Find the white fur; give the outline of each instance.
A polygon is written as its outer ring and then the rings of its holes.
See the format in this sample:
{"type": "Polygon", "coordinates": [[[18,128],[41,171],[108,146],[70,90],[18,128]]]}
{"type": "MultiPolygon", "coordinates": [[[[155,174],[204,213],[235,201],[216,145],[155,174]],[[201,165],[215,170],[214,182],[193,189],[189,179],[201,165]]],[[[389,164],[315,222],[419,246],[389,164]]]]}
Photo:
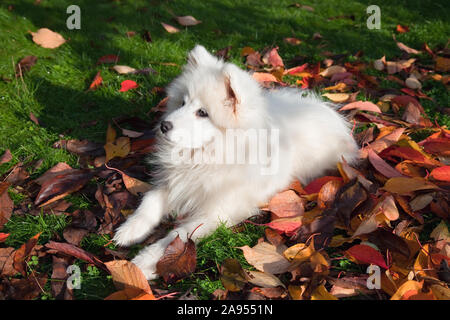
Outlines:
{"type": "Polygon", "coordinates": [[[264,89],[246,72],[232,64],[221,61],[209,54],[203,46],[197,46],[189,53],[188,62],[181,75],[168,86],[168,109],[165,120],[173,122],[173,129],[166,134],[158,133],[158,144],[153,163],[156,167],[155,188],[144,195],[142,202],[135,212],[116,232],[114,240],[118,245],[126,246],[143,241],[166,215],[173,213],[184,217],[181,224],[161,240],[143,249],[133,261],[144,273],[147,279],[155,279],[156,262],[161,258],[167,245],[178,235],[184,240],[198,227],[192,237],[194,241],[214,231],[220,221],[232,226],[257,213],[259,204],[266,203],[270,197],[287,187],[296,178],[304,183],[323,174],[325,170],[335,168],[342,156],[350,163],[357,159],[357,146],[351,135],[350,126],[332,105],[323,101],[312,93],[290,88],[268,91],[264,89]],[[207,150],[216,135],[229,128],[279,130],[278,158],[270,160],[279,162],[273,174],[261,174],[262,164],[210,164],[174,163],[172,152],[177,148],[190,149],[193,153],[207,150]],[[194,112],[203,107],[208,112],[209,118],[197,117],[194,112]]]}

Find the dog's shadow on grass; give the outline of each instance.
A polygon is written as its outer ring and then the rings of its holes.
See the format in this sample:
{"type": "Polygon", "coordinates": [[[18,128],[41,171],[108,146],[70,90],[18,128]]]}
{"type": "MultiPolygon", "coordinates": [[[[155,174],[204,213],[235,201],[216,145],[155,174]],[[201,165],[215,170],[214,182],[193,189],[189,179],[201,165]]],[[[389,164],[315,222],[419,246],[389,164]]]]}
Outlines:
{"type": "Polygon", "coordinates": [[[105,138],[106,128],[107,124],[113,119],[123,116],[129,117],[136,116],[152,125],[152,117],[147,114],[151,107],[144,99],[138,100],[129,99],[115,95],[108,96],[99,92],[85,90],[81,92],[72,88],[53,84],[43,78],[33,78],[33,82],[37,84],[37,89],[34,93],[34,97],[40,105],[45,106],[45,111],[40,113],[39,118],[40,123],[45,129],[53,132],[59,135],[65,135],[79,139],[87,139],[99,142],[103,142],[105,138]]]}

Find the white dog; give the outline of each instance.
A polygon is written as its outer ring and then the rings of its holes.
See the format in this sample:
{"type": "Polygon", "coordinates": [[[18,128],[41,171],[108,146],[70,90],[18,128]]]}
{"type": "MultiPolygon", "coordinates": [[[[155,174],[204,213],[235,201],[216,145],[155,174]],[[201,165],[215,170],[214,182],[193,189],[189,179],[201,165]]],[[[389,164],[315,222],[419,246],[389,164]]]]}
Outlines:
{"type": "Polygon", "coordinates": [[[168,97],[167,113],[158,130],[157,149],[155,153],[156,176],[154,189],[146,193],[139,207],[116,232],[113,240],[121,247],[144,241],[167,214],[174,213],[183,217],[181,224],[164,238],[142,250],[133,260],[149,280],[156,278],[156,265],[170,242],[178,235],[184,240],[198,227],[191,237],[194,241],[213,232],[220,221],[232,226],[257,213],[259,204],[266,203],[273,195],[286,188],[295,178],[304,183],[332,168],[344,157],[350,163],[358,158],[358,148],[352,136],[349,124],[333,107],[313,94],[291,88],[268,91],[264,89],[246,72],[211,55],[204,47],[197,45],[189,54],[187,63],[181,75],[172,82],[167,89],[168,97]],[[236,137],[240,142],[241,149],[236,151],[236,137]]]}

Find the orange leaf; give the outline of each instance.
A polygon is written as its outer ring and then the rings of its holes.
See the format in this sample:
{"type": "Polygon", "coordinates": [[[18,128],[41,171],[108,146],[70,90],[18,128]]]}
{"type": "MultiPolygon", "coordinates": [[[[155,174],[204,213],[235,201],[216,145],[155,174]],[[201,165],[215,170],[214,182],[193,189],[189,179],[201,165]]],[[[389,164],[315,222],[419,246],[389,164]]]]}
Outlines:
{"type": "Polygon", "coordinates": [[[433,169],[433,170],[430,174],[430,176],[436,180],[450,182],[450,166],[443,166],[433,169]]]}
{"type": "Polygon", "coordinates": [[[116,260],[114,261],[106,262],[105,265],[111,274],[114,284],[118,290],[122,290],[131,289],[142,291],[152,295],[152,291],[148,282],[141,270],[137,266],[131,262],[126,260],[116,260]]]}
{"type": "Polygon", "coordinates": [[[92,82],[89,87],[89,90],[93,90],[100,86],[102,84],[103,80],[101,76],[101,71],[98,71],[92,82]]]}

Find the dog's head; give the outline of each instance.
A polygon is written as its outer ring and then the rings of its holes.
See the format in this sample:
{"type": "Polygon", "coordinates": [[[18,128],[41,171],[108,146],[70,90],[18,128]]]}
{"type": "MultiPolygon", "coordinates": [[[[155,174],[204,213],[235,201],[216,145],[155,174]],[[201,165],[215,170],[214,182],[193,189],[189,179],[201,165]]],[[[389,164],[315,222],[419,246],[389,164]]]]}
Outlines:
{"type": "Polygon", "coordinates": [[[226,63],[212,55],[202,46],[198,45],[188,54],[188,60],[181,75],[174,80],[167,89],[168,97],[167,112],[159,128],[161,134],[168,140],[182,148],[199,148],[207,144],[226,129],[238,129],[259,128],[265,119],[265,107],[260,86],[249,74],[231,63],[226,63]]]}

